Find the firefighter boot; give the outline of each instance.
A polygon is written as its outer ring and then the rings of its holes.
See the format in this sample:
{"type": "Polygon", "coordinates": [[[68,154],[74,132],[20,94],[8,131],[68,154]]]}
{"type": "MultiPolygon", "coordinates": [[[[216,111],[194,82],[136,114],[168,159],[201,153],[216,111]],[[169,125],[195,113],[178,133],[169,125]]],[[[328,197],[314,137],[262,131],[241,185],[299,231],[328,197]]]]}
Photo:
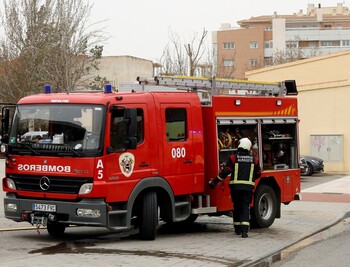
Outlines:
{"type": "Polygon", "coordinates": [[[250,227],[246,226],[243,226],[241,227],[242,229],[241,237],[243,238],[247,238],[248,236],[248,228],[250,227]]]}
{"type": "Polygon", "coordinates": [[[241,235],[242,234],[242,230],[241,225],[234,225],[235,232],[237,235],[241,235]]]}

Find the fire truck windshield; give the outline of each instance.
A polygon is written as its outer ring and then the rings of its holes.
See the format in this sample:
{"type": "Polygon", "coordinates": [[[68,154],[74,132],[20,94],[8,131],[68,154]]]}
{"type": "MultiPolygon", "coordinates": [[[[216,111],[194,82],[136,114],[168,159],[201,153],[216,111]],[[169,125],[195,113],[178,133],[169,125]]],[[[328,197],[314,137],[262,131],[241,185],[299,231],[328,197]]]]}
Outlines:
{"type": "Polygon", "coordinates": [[[10,135],[9,142],[9,149],[11,153],[41,155],[54,155],[91,156],[102,152],[102,124],[104,116],[104,107],[100,105],[66,104],[55,105],[37,104],[35,105],[19,105],[16,110],[10,135]]]}

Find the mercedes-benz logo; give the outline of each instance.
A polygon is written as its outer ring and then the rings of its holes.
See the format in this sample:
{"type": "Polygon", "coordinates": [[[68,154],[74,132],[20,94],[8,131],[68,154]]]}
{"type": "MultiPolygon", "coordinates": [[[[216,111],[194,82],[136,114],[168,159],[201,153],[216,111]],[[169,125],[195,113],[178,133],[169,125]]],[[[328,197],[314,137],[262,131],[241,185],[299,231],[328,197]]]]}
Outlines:
{"type": "Polygon", "coordinates": [[[44,191],[47,191],[49,189],[50,185],[50,181],[48,177],[44,176],[40,179],[39,184],[40,188],[44,191]]]}

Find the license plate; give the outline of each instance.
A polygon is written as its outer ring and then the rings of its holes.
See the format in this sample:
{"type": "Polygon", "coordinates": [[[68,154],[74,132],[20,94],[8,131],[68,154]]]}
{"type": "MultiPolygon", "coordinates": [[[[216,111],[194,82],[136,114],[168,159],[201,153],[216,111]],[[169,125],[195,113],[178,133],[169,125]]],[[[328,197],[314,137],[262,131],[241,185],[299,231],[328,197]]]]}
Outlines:
{"type": "Polygon", "coordinates": [[[52,212],[56,212],[56,205],[46,204],[39,204],[36,203],[32,204],[32,210],[35,211],[39,211],[52,212]]]}

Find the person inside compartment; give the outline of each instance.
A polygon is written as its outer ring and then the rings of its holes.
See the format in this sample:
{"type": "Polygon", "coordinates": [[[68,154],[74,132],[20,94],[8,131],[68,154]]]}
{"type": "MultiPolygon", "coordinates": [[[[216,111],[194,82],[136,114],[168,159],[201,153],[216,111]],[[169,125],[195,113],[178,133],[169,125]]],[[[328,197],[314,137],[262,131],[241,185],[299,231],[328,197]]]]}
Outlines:
{"type": "Polygon", "coordinates": [[[283,142],[277,142],[273,144],[273,164],[288,164],[289,160],[289,155],[288,151],[289,151],[287,144],[283,142]]]}

